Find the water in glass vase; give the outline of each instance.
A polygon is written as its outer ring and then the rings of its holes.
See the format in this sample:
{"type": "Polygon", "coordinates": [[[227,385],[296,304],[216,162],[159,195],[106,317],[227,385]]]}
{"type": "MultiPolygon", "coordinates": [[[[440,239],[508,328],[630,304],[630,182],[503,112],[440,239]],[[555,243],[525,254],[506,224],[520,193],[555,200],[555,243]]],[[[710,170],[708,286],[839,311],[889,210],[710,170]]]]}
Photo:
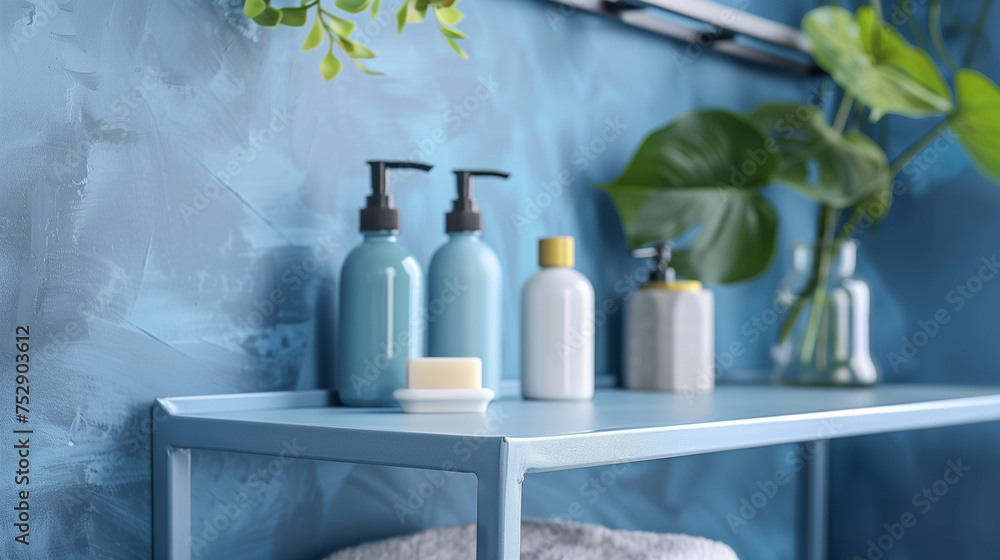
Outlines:
{"type": "Polygon", "coordinates": [[[848,240],[831,245],[800,243],[793,245],[793,268],[783,281],[778,292],[779,302],[788,309],[777,346],[772,350],[776,364],[774,379],[776,383],[797,385],[860,386],[876,384],[879,379],[878,369],[870,354],[870,289],[866,282],[854,276],[858,246],[854,241],[848,240]]]}

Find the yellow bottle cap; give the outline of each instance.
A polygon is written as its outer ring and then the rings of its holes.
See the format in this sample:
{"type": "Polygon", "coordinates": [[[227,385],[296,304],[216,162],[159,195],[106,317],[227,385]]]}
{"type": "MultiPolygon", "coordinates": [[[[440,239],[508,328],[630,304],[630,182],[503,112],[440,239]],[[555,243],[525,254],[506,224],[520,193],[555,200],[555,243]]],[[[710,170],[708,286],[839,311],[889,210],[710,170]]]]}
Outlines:
{"type": "Polygon", "coordinates": [[[701,281],[691,280],[676,280],[672,282],[650,282],[641,286],[642,288],[657,289],[661,289],[671,291],[678,291],[697,292],[702,291],[703,287],[701,281]]]}
{"type": "Polygon", "coordinates": [[[538,262],[541,267],[573,267],[575,263],[574,252],[574,238],[569,236],[562,237],[544,238],[539,240],[539,255],[538,262]]]}

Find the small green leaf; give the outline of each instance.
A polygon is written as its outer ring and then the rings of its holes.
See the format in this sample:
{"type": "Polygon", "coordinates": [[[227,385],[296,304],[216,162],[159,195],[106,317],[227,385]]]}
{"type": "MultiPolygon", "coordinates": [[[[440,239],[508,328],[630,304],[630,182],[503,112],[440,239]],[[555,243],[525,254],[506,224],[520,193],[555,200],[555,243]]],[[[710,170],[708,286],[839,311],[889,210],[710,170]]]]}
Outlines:
{"type": "Polygon", "coordinates": [[[467,38],[467,35],[457,29],[440,26],[439,28],[442,34],[446,37],[453,39],[463,39],[467,38]]]}
{"type": "Polygon", "coordinates": [[[465,52],[452,37],[446,36],[445,38],[450,46],[460,57],[464,58],[468,58],[468,56],[465,52]]]}
{"type": "Polygon", "coordinates": [[[396,14],[397,26],[397,33],[401,34],[407,22],[407,17],[409,9],[409,0],[406,0],[401,7],[397,10],[396,14]]]}
{"type": "Polygon", "coordinates": [[[340,44],[347,54],[352,58],[358,58],[369,59],[375,57],[375,53],[360,43],[344,37],[340,37],[340,44]]]}
{"type": "Polygon", "coordinates": [[[281,21],[283,15],[281,11],[268,5],[264,11],[253,18],[256,23],[264,27],[276,27],[281,21]]]}
{"type": "Polygon", "coordinates": [[[329,18],[328,25],[335,33],[341,37],[346,38],[350,36],[354,31],[357,25],[352,21],[330,15],[329,18]]]}
{"type": "Polygon", "coordinates": [[[362,63],[358,59],[354,58],[356,59],[352,59],[359,69],[365,73],[371,75],[384,75],[384,73],[370,70],[362,63]]]}
{"type": "Polygon", "coordinates": [[[912,45],[896,30],[882,21],[873,8],[864,6],[858,9],[856,17],[863,46],[873,59],[875,64],[898,69],[932,93],[928,100],[944,112],[950,110],[952,105],[952,96],[951,91],[929,53],[912,45]]]}
{"type": "Polygon", "coordinates": [[[377,15],[380,9],[380,0],[372,0],[370,8],[371,16],[373,20],[377,15]]]}
{"type": "Polygon", "coordinates": [[[328,81],[331,80],[339,74],[342,66],[340,61],[330,52],[322,59],[320,66],[320,70],[324,80],[328,81]]]}
{"type": "Polygon", "coordinates": [[[858,230],[863,232],[880,223],[887,215],[893,201],[893,194],[891,186],[871,193],[857,204],[842,228],[840,236],[845,237],[855,237],[858,230]]]}
{"type": "Polygon", "coordinates": [[[248,18],[254,18],[263,12],[268,6],[264,0],[246,0],[244,7],[244,15],[248,18]]]}
{"type": "Polygon", "coordinates": [[[350,13],[356,14],[364,11],[369,6],[369,0],[335,0],[335,5],[339,8],[350,13]]]}
{"type": "Polygon", "coordinates": [[[651,134],[643,141],[625,170],[615,183],[600,186],[610,194],[617,209],[630,247],[674,239],[701,225],[690,247],[675,252],[672,263],[680,275],[713,283],[737,282],[754,277],[766,270],[775,254],[778,216],[774,206],[758,192],[769,184],[780,163],[779,155],[769,148],[769,138],[753,123],[738,115],[724,111],[709,110],[689,113],[651,134]]]}
{"type": "Polygon", "coordinates": [[[297,27],[304,26],[308,18],[310,8],[299,7],[301,8],[283,8],[280,10],[282,14],[280,22],[283,25],[297,27]]]}
{"type": "Polygon", "coordinates": [[[877,121],[882,115],[890,113],[916,117],[925,117],[950,113],[953,107],[950,92],[933,61],[926,52],[909,44],[906,39],[891,27],[880,20],[869,6],[859,8],[857,17],[841,7],[823,6],[809,11],[802,21],[802,28],[812,44],[812,53],[818,65],[829,73],[838,84],[871,110],[871,121],[877,121]]]}
{"type": "Polygon", "coordinates": [[[319,46],[322,42],[324,35],[323,28],[320,20],[320,16],[318,13],[314,23],[301,48],[302,51],[306,51],[311,50],[319,46]]]}
{"type": "Polygon", "coordinates": [[[953,122],[952,129],[970,157],[980,171],[995,182],[1000,183],[1000,110],[1000,88],[986,76],[969,69],[961,69],[956,72],[955,78],[958,106],[957,114],[953,122]]]}
{"type": "Polygon", "coordinates": [[[845,208],[856,204],[874,191],[892,186],[887,157],[883,149],[868,137],[856,131],[848,131],[842,135],[828,125],[819,107],[790,103],[764,103],[753,110],[746,116],[770,135],[782,156],[775,181],[809,198],[836,208],[845,208]]]}
{"type": "Polygon", "coordinates": [[[418,23],[425,20],[428,6],[428,0],[409,0],[405,5],[407,9],[406,16],[406,23],[418,23]]]}
{"type": "Polygon", "coordinates": [[[458,8],[450,7],[438,7],[433,10],[437,20],[444,26],[450,27],[456,25],[462,20],[463,16],[462,12],[458,8]]]}

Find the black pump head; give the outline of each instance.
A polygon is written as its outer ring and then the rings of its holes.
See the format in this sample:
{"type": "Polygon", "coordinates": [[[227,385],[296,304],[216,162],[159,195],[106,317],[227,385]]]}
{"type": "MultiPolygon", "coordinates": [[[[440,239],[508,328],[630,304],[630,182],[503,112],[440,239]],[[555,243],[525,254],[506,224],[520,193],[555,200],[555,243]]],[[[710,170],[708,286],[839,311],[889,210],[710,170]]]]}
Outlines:
{"type": "Polygon", "coordinates": [[[446,232],[465,231],[482,231],[482,219],[472,192],[472,177],[477,176],[491,176],[507,179],[510,173],[496,171],[480,170],[455,170],[458,198],[453,201],[453,210],[446,215],[446,232]]]}
{"type": "Polygon", "coordinates": [[[394,207],[394,198],[389,192],[389,169],[396,168],[408,168],[429,171],[433,166],[420,163],[397,161],[367,161],[371,168],[371,174],[372,194],[367,197],[367,206],[360,211],[360,231],[394,231],[400,229],[400,219],[399,210],[394,207]]]}
{"type": "Polygon", "coordinates": [[[637,258],[653,258],[656,268],[650,272],[649,282],[666,282],[671,283],[675,281],[675,274],[673,269],[669,267],[669,262],[671,258],[672,243],[668,242],[664,242],[651,247],[646,247],[634,250],[631,254],[637,258]]]}

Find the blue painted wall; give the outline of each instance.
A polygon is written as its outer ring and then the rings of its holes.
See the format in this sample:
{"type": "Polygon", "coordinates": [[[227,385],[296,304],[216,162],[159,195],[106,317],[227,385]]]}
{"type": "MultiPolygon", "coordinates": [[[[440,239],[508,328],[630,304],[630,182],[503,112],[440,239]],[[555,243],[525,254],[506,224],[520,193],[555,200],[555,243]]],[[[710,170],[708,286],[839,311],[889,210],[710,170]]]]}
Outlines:
{"type": "MultiPolygon", "coordinates": [[[[644,134],[691,107],[718,106],[746,109],[767,98],[806,99],[818,83],[737,63],[539,0],[478,0],[465,3],[468,61],[456,59],[430,24],[409,27],[402,37],[378,23],[361,27],[380,56],[371,65],[389,75],[373,79],[348,68],[331,84],[319,80],[318,53],[298,53],[305,30],[259,31],[238,16],[240,0],[24,1],[0,4],[0,175],[3,187],[0,214],[2,333],[29,323],[33,342],[33,515],[31,555],[5,538],[0,544],[2,558],[147,558],[150,549],[149,408],[154,397],[328,387],[336,274],[347,250],[357,242],[357,212],[369,187],[365,159],[418,157],[437,165],[434,173],[394,181],[405,241],[425,264],[443,239],[443,214],[452,196],[452,167],[487,167],[511,170],[512,180],[479,188],[486,238],[498,251],[507,275],[506,298],[515,303],[522,281],[533,272],[536,238],[559,233],[577,236],[579,266],[595,283],[599,300],[620,298],[613,287],[642,267],[627,256],[612,205],[593,185],[614,178],[644,134]]],[[[355,467],[205,452],[194,454],[196,558],[310,558],[361,541],[474,518],[474,483],[463,475],[441,480],[421,471],[355,467]]],[[[953,310],[947,292],[977,273],[979,258],[995,253],[1000,192],[968,167],[958,148],[950,148],[913,178],[885,225],[863,238],[862,265],[876,292],[873,350],[881,362],[941,306],[954,316],[914,358],[886,377],[901,382],[991,383],[1000,351],[994,342],[1000,290],[988,282],[963,310],[953,310]]],[[[789,446],[602,469],[527,477],[525,515],[572,517],[619,527],[695,533],[727,541],[746,559],[792,559],[794,489],[786,486],[736,532],[727,520],[774,472],[793,468],[789,446]]],[[[912,505],[911,497],[959,457],[974,467],[964,482],[929,510],[886,558],[968,557],[1000,546],[991,509],[1000,487],[988,474],[1000,464],[996,425],[859,439],[835,444],[834,557],[850,559],[912,505]]],[[[719,374],[769,366],[770,332],[754,341],[740,327],[772,306],[772,292],[788,263],[784,253],[769,274],[753,282],[717,290],[719,350],[739,341],[746,350],[719,374]]],[[[783,191],[769,192],[783,213],[782,244],[812,232],[810,204],[783,191]]],[[[614,374],[618,361],[619,313],[598,329],[598,370],[614,374]]],[[[795,25],[811,2],[752,2],[750,10],[795,25]]],[[[518,306],[510,304],[505,325],[506,377],[516,377],[518,306]]],[[[910,125],[894,123],[889,139],[897,152],[914,136],[910,125]]],[[[11,489],[11,463],[0,464],[4,504],[11,489]]],[[[12,511],[5,509],[0,522],[9,528],[12,511]]]]}

